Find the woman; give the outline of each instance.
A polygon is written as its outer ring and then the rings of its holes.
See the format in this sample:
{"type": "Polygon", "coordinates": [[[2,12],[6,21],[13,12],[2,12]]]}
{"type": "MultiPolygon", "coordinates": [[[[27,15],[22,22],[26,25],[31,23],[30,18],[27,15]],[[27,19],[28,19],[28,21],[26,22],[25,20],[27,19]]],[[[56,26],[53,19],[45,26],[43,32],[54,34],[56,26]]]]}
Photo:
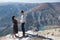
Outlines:
{"type": "Polygon", "coordinates": [[[16,35],[18,32],[18,23],[15,16],[12,16],[12,20],[13,26],[13,37],[16,37],[16,35]]]}

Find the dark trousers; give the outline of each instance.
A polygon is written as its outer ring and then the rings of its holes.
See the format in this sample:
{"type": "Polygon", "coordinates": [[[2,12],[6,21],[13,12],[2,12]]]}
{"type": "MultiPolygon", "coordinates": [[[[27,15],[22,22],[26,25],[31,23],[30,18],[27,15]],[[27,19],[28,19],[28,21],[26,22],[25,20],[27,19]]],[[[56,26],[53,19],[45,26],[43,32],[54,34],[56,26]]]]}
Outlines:
{"type": "Polygon", "coordinates": [[[26,23],[22,23],[21,26],[23,32],[23,36],[25,36],[25,31],[24,24],[26,23]]]}

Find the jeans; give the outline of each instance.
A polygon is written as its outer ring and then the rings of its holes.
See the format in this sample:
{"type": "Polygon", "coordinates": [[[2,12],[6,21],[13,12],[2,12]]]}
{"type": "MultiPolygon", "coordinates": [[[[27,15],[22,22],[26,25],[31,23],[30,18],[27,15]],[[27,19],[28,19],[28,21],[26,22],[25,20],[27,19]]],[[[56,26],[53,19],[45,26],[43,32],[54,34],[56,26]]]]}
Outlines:
{"type": "Polygon", "coordinates": [[[21,26],[23,32],[23,36],[25,36],[25,31],[24,24],[26,23],[22,23],[21,26]]]}

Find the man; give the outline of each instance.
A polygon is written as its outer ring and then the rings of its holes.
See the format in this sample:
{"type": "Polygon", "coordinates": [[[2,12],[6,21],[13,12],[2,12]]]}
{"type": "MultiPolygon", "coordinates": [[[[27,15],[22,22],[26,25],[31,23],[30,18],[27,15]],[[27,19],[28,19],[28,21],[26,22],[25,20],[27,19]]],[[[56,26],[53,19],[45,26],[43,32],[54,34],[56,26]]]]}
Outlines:
{"type": "Polygon", "coordinates": [[[20,13],[21,13],[21,17],[20,21],[22,30],[23,32],[23,36],[25,36],[25,27],[24,29],[25,22],[24,13],[23,9],[20,13]]]}

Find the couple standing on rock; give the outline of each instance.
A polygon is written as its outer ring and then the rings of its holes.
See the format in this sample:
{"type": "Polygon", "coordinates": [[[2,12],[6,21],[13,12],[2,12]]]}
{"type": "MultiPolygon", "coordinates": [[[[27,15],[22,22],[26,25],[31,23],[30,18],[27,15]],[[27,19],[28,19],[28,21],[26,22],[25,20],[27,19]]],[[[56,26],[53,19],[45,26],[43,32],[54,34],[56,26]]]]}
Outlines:
{"type": "Polygon", "coordinates": [[[21,17],[20,22],[17,21],[15,16],[12,16],[12,20],[13,26],[13,37],[16,37],[16,35],[18,32],[18,23],[21,23],[21,27],[23,34],[24,37],[25,35],[25,30],[24,26],[25,22],[24,13],[23,9],[20,13],[21,13],[21,15],[20,19],[21,17]]]}

